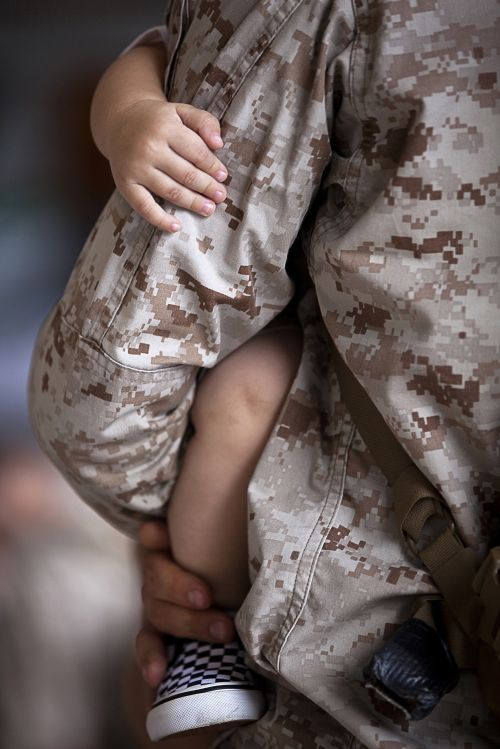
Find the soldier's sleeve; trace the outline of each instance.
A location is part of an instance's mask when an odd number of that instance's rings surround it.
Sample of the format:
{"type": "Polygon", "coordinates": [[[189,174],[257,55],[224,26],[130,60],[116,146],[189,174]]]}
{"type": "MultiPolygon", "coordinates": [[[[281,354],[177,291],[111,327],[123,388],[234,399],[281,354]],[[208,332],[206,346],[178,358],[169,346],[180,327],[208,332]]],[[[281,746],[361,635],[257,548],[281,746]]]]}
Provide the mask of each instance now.
{"type": "MultiPolygon", "coordinates": [[[[133,211],[115,190],[89,235],[61,300],[42,326],[33,353],[29,383],[29,400],[32,425],[40,445],[80,496],[100,514],[121,530],[133,535],[140,522],[151,516],[161,516],[176,476],[179,451],[188,421],[188,414],[193,398],[197,367],[176,364],[170,367],[130,367],[108,354],[102,344],[103,337],[121,306],[126,289],[131,282],[145,248],[154,240],[154,230],[133,211]]],[[[165,15],[165,24],[149,29],[138,36],[122,51],[122,55],[138,45],[160,45],[165,48],[168,71],[180,38],[179,2],[171,11],[170,2],[165,15]]]]}
{"type": "MultiPolygon", "coordinates": [[[[183,31],[180,17],[185,3],[176,2],[167,24],[167,44],[176,51],[165,79],[169,100],[187,102],[209,111],[221,120],[224,148],[219,155],[229,172],[227,200],[206,220],[184,210],[171,208],[181,220],[182,230],[174,236],[154,228],[132,210],[117,191],[113,194],[89,237],[59,305],[44,325],[34,355],[30,388],[32,421],[41,443],[79,493],[96,510],[124,530],[133,532],[138,522],[151,515],[162,515],[176,476],[199,367],[211,367],[269,323],[290,301],[294,290],[285,268],[288,252],[301,227],[331,155],[328,116],[333,88],[330,63],[337,50],[317,44],[317,28],[298,31],[291,23],[283,31],[281,15],[252,14],[248,7],[227,3],[226,16],[211,13],[202,3],[195,21],[183,31]]],[[[350,29],[338,44],[347,44],[350,29]]]]}

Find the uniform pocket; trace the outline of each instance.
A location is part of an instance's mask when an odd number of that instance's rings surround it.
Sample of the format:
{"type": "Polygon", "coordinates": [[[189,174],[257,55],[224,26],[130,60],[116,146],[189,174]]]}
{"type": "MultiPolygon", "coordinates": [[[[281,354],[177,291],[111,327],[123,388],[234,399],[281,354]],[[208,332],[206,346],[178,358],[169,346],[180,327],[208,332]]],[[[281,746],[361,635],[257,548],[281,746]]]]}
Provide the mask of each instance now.
{"type": "MultiPolygon", "coordinates": [[[[219,351],[220,308],[230,315],[232,298],[222,292],[232,291],[226,277],[213,259],[194,249],[188,239],[159,233],[143,248],[127,281],[122,286],[124,292],[121,296],[120,303],[101,340],[101,347],[113,360],[126,367],[148,371],[165,369],[177,365],[210,366],[219,351]],[[198,280],[203,278],[207,287],[198,280]]],[[[230,269],[231,280],[235,273],[230,269]]]]}

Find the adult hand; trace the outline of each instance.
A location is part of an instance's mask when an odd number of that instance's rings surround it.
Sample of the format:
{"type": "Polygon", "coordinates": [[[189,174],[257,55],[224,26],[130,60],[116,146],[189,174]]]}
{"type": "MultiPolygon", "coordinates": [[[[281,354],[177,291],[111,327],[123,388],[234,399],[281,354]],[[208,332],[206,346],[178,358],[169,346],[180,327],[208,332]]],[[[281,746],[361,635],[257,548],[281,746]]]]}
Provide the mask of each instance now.
{"type": "Polygon", "coordinates": [[[168,533],[165,523],[147,522],[139,530],[139,547],[143,581],[142,593],[145,623],[136,639],[136,658],[145,682],[152,688],[158,686],[168,666],[162,633],[180,637],[213,642],[229,642],[235,638],[236,634],[232,619],[213,607],[210,589],[202,580],[179,567],[170,557],[168,533]]]}

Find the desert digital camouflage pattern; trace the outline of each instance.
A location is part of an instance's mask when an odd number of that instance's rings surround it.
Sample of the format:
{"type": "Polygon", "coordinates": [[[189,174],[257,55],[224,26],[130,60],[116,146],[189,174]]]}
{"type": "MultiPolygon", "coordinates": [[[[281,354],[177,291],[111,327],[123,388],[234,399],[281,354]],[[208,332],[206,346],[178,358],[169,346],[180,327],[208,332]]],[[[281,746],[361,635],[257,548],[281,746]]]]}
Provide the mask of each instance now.
{"type": "Polygon", "coordinates": [[[272,679],[269,711],[260,722],[240,730],[219,745],[241,749],[338,749],[492,749],[500,744],[500,727],[484,708],[473,676],[469,674],[426,720],[411,724],[375,711],[361,685],[361,670],[375,649],[411,611],[416,594],[433,593],[432,581],[400,544],[389,490],[341,402],[331,359],[333,341],[412,458],[448,500],[464,540],[481,550],[493,543],[498,523],[500,365],[498,206],[499,67],[500,7],[494,0],[252,0],[173,0],[165,28],[150,32],[141,43],[165,43],[170,64],[165,78],[168,97],[207,109],[222,120],[225,146],[221,156],[230,173],[227,202],[206,220],[179,210],[183,231],[174,237],[153,229],[115,191],[91,234],[60,304],[44,325],[34,357],[31,381],[31,407],[35,428],[44,447],[85,500],[120,529],[133,534],[141,518],[162,515],[174,481],[199,367],[210,367],[266,325],[289,301],[295,289],[284,268],[289,248],[296,239],[307,259],[313,284],[299,306],[305,341],[302,366],[249,489],[251,591],[237,619],[242,637],[258,668],[272,679]]]}

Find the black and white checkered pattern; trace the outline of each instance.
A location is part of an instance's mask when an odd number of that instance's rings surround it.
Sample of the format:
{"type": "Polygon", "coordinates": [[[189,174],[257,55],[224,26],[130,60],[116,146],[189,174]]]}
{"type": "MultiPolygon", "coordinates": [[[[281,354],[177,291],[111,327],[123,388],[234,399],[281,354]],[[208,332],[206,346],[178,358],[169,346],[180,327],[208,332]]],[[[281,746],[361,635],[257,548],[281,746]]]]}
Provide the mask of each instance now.
{"type": "Polygon", "coordinates": [[[169,665],[167,674],[159,686],[154,704],[148,714],[146,722],[147,732],[151,740],[157,741],[170,736],[196,732],[211,726],[240,726],[259,719],[266,710],[265,696],[257,681],[256,677],[246,664],[244,649],[239,641],[228,644],[212,644],[189,640],[178,640],[170,648],[168,654],[169,665]]]}
{"type": "Polygon", "coordinates": [[[157,691],[156,702],[161,701],[178,693],[218,684],[232,684],[236,687],[255,686],[255,678],[245,663],[245,653],[240,643],[236,642],[228,644],[214,644],[188,640],[178,640],[171,648],[168,654],[169,666],[167,673],[157,691]]]}

